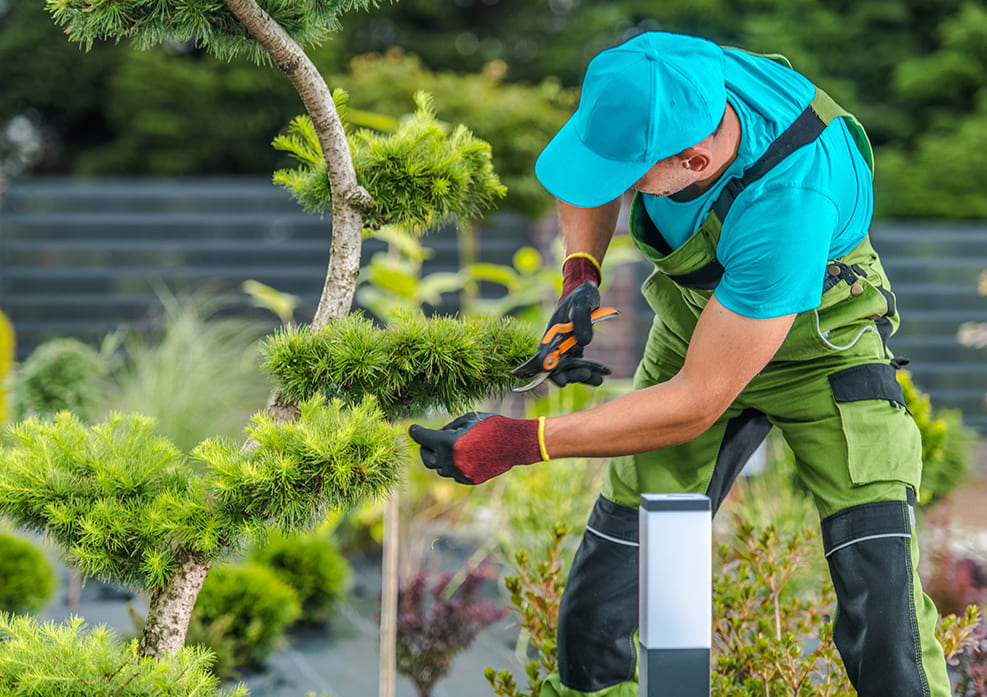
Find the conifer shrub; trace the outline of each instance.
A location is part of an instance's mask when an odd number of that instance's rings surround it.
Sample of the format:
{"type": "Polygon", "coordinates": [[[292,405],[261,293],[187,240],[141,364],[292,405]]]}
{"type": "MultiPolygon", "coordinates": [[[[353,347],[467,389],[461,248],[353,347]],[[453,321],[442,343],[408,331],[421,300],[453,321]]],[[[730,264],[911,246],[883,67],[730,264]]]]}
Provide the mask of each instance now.
{"type": "Polygon", "coordinates": [[[193,620],[201,624],[208,638],[210,628],[219,624],[220,630],[211,636],[211,641],[223,645],[215,654],[232,657],[233,665],[217,665],[217,672],[230,675],[238,668],[259,668],[282,640],[288,627],[302,615],[298,594],[271,569],[261,564],[248,562],[219,565],[211,570],[204,583],[193,611],[193,620]]]}
{"type": "Polygon", "coordinates": [[[267,566],[285,583],[296,591],[302,612],[299,621],[315,625],[322,624],[330,620],[338,605],[345,596],[352,570],[350,563],[340,552],[331,534],[318,530],[311,533],[273,534],[254,546],[249,555],[251,561],[267,566]]]}
{"type": "Polygon", "coordinates": [[[60,338],[47,341],[38,346],[16,371],[16,385],[17,411],[19,419],[35,416],[50,416],[64,410],[72,412],[84,421],[90,422],[97,416],[96,412],[100,403],[102,382],[106,373],[106,365],[99,353],[90,346],[72,338],[60,338]]]}
{"type": "MultiPolygon", "coordinates": [[[[451,130],[436,119],[430,95],[419,91],[415,96],[416,112],[398,124],[395,131],[381,132],[364,129],[349,133],[347,138],[358,178],[377,204],[365,219],[366,226],[377,227],[386,224],[398,225],[420,235],[451,218],[463,220],[478,217],[507,193],[492,166],[489,143],[477,138],[462,124],[451,130]]],[[[273,140],[274,148],[287,152],[301,164],[298,168],[274,172],[274,182],[290,191],[306,211],[324,213],[331,210],[332,194],[320,143],[310,117],[306,115],[293,119],[286,132],[273,140]]],[[[348,94],[336,89],[332,96],[345,125],[348,94]]]]}
{"type": "Polygon", "coordinates": [[[74,617],[63,623],[41,623],[29,616],[11,616],[0,613],[0,697],[99,697],[103,696],[130,697],[243,697],[248,693],[241,685],[221,690],[219,680],[210,671],[212,656],[202,648],[184,648],[172,655],[159,658],[139,656],[136,641],[122,642],[111,629],[101,626],[87,631],[81,618],[74,617]]]}
{"type": "Polygon", "coordinates": [[[43,608],[54,592],[57,582],[52,566],[42,551],[29,541],[11,534],[0,532],[0,611],[16,614],[35,612],[43,608]]]}
{"type": "Polygon", "coordinates": [[[359,400],[368,394],[375,395],[384,411],[391,417],[424,413],[435,408],[456,413],[473,407],[481,399],[506,393],[518,382],[509,372],[528,359],[536,350],[538,340],[525,325],[510,319],[482,317],[460,318],[439,317],[427,318],[422,313],[407,313],[383,329],[377,329],[371,320],[358,313],[352,313],[319,330],[303,327],[284,327],[267,340],[263,349],[265,356],[264,368],[279,384],[291,400],[303,400],[318,394],[346,400],[359,400]]]}

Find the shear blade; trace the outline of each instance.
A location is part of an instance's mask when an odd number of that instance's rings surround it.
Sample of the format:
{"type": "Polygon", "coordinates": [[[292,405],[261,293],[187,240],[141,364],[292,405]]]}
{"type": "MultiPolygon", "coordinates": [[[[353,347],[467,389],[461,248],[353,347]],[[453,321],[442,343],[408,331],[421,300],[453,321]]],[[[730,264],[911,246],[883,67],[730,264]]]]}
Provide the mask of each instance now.
{"type": "Polygon", "coordinates": [[[512,391],[520,393],[529,391],[542,384],[550,375],[549,371],[542,373],[528,384],[518,387],[513,388],[512,391]]]}

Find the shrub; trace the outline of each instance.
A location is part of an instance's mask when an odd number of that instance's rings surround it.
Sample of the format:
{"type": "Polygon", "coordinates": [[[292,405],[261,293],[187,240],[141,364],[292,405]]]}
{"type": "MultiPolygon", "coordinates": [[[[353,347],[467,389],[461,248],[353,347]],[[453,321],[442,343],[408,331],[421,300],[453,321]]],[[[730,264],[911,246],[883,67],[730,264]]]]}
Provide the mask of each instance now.
{"type": "MultiPolygon", "coordinates": [[[[739,519],[732,522],[731,544],[719,546],[714,563],[713,608],[712,693],[740,697],[760,697],[764,695],[812,695],[816,697],[850,697],[854,694],[833,641],[829,613],[835,605],[835,594],[830,583],[792,584],[820,551],[813,528],[787,532],[770,525],[761,527],[739,519]]],[[[499,697],[538,697],[543,678],[555,669],[557,616],[564,581],[558,554],[563,531],[558,530],[555,542],[549,550],[549,559],[531,573],[526,553],[517,555],[519,577],[506,579],[513,607],[539,658],[527,663],[528,689],[520,690],[510,672],[487,668],[485,675],[499,697]]],[[[952,668],[956,697],[986,697],[983,678],[987,675],[987,648],[978,608],[969,605],[961,617],[952,614],[941,618],[936,635],[952,668]]]]}
{"type": "Polygon", "coordinates": [[[38,611],[46,604],[54,592],[56,584],[53,568],[43,553],[30,542],[16,536],[0,532],[0,611],[18,614],[38,611]]]}
{"type": "Polygon", "coordinates": [[[963,423],[961,413],[957,410],[934,410],[930,398],[915,385],[908,371],[898,371],[897,378],[902,387],[906,405],[911,412],[921,433],[923,464],[921,490],[919,504],[926,506],[947,496],[962,480],[967,472],[971,448],[977,435],[963,423]]]}
{"type": "Polygon", "coordinates": [[[506,616],[507,612],[477,597],[487,577],[482,568],[470,570],[461,584],[450,594],[448,592],[453,573],[446,573],[437,584],[428,589],[426,572],[421,570],[409,584],[399,589],[398,598],[397,641],[396,654],[398,671],[412,680],[420,697],[429,697],[434,686],[448,671],[456,655],[469,646],[481,630],[506,616]]]}
{"type": "Polygon", "coordinates": [[[809,561],[817,535],[811,528],[787,533],[772,525],[760,528],[738,519],[733,544],[719,546],[714,564],[713,603],[713,693],[734,695],[799,694],[799,687],[810,682],[816,686],[818,695],[849,695],[853,693],[832,639],[828,617],[835,600],[831,584],[823,583],[802,592],[790,592],[789,583],[809,561]]]}
{"type": "Polygon", "coordinates": [[[313,533],[289,535],[271,534],[264,543],[256,545],[250,552],[250,560],[265,565],[273,570],[281,580],[295,590],[302,610],[301,621],[312,624],[322,624],[329,620],[346,591],[351,576],[351,566],[338,549],[333,537],[327,532],[318,531],[313,533]]]}
{"type": "Polygon", "coordinates": [[[987,633],[982,620],[975,646],[972,651],[968,652],[956,659],[952,672],[956,676],[953,687],[955,697],[987,697],[987,633]]]}
{"type": "Polygon", "coordinates": [[[539,697],[543,679],[557,667],[557,628],[559,607],[566,578],[561,572],[563,566],[561,557],[566,530],[563,526],[556,525],[553,530],[553,540],[547,547],[546,560],[541,562],[533,569],[529,568],[528,554],[520,551],[516,556],[518,576],[505,578],[505,584],[511,596],[511,603],[529,647],[535,650],[537,657],[527,663],[525,670],[529,682],[526,690],[519,690],[512,674],[508,670],[497,671],[492,667],[486,668],[485,677],[499,697],[539,697]]]}
{"type": "Polygon", "coordinates": [[[212,627],[211,643],[228,643],[227,647],[220,647],[217,655],[233,655],[234,666],[217,666],[217,672],[229,674],[236,668],[254,668],[260,666],[280,642],[287,627],[301,615],[297,593],[279,578],[272,569],[255,563],[221,565],[211,570],[204,583],[193,612],[193,619],[201,624],[207,637],[212,627]],[[221,633],[215,631],[215,623],[225,624],[221,633]]]}
{"type": "Polygon", "coordinates": [[[60,338],[50,340],[39,345],[17,370],[15,377],[15,388],[18,418],[22,419],[32,416],[50,416],[62,410],[70,411],[89,423],[95,418],[100,399],[102,382],[106,371],[105,361],[95,349],[75,339],[60,338]]]}
{"type": "Polygon", "coordinates": [[[0,697],[27,695],[36,697],[113,695],[117,697],[220,697],[242,697],[248,693],[241,685],[229,690],[219,690],[219,680],[208,672],[213,657],[203,649],[182,648],[175,654],[156,659],[138,656],[137,642],[122,643],[110,629],[100,626],[87,633],[81,618],[75,617],[62,624],[39,624],[36,619],[26,616],[13,617],[0,613],[0,697]]]}

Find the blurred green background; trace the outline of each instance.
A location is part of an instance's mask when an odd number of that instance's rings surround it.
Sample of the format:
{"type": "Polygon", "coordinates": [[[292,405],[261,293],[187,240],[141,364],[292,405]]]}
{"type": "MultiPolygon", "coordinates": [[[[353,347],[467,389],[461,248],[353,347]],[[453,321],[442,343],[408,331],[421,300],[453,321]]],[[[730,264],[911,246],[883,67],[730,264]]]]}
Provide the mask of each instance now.
{"type": "MultiPolygon", "coordinates": [[[[692,33],[753,51],[782,53],[862,120],[877,149],[879,217],[975,219],[987,215],[987,170],[980,164],[987,141],[987,91],[983,90],[987,53],[987,4],[973,0],[837,0],[693,0],[588,2],[584,0],[402,0],[370,12],[346,15],[341,33],[310,52],[331,86],[350,87],[353,107],[399,115],[410,112],[413,85],[400,78],[417,70],[420,81],[440,81],[446,73],[485,75],[492,84],[576,88],[591,55],[640,31],[658,29],[692,33]],[[381,78],[371,75],[356,57],[389,52],[391,62],[413,61],[381,78]]],[[[0,0],[0,172],[9,177],[31,173],[76,175],[266,173],[283,162],[267,144],[302,109],[288,81],[272,67],[216,61],[188,43],[179,42],[142,52],[125,45],[99,44],[86,56],[52,23],[41,0],[0,0]]],[[[498,117],[531,100],[503,104],[496,88],[437,95],[438,116],[469,123],[479,136],[492,142],[498,170],[516,190],[543,140],[540,127],[497,131],[498,117]],[[538,135],[519,162],[506,163],[507,139],[538,135]]],[[[564,89],[543,103],[538,123],[560,124],[572,104],[564,89]]],[[[531,213],[538,207],[524,197],[510,200],[509,206],[531,213]]]]}

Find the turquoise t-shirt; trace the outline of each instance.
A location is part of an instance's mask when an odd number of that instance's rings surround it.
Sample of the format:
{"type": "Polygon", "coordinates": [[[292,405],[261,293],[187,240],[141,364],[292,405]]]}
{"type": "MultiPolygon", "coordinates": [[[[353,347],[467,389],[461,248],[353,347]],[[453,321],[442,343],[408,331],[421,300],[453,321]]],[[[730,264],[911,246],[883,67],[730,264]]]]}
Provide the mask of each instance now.
{"type": "MultiPolygon", "coordinates": [[[[838,118],[813,142],[791,154],[738,196],[723,223],[716,255],[725,271],[714,293],[719,302],[732,311],[751,318],[771,318],[815,308],[820,304],[826,263],[852,250],[866,235],[873,213],[872,174],[842,119],[838,118]]],[[[728,101],[739,116],[742,132],[736,160],[711,189],[692,201],[678,202],[666,197],[643,195],[645,209],[670,246],[676,250],[697,230],[727,182],[750,167],[811,102],[816,88],[802,75],[768,59],[727,48],[725,70],[728,101]]]]}

